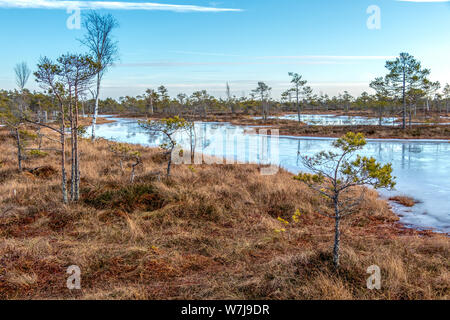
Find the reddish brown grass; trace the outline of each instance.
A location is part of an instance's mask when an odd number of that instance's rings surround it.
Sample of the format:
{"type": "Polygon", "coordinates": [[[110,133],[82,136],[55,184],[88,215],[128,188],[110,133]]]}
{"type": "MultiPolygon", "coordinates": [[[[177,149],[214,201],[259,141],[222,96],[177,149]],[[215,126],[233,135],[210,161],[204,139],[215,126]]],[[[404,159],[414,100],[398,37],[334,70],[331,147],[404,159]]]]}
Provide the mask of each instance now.
{"type": "Polygon", "coordinates": [[[397,196],[389,198],[389,200],[396,202],[406,207],[413,207],[417,202],[416,200],[410,197],[404,196],[397,196]]]}

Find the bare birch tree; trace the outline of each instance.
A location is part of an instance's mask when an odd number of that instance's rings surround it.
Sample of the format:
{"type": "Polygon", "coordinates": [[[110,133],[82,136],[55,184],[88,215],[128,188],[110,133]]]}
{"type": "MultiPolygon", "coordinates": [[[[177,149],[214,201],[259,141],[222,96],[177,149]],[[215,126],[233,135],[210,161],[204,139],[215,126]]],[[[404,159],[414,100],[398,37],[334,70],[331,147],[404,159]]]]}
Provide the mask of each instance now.
{"type": "Polygon", "coordinates": [[[113,64],[118,58],[118,44],[113,39],[112,34],[113,30],[119,26],[117,20],[110,14],[102,15],[92,10],[84,19],[83,25],[86,30],[85,37],[79,41],[87,47],[94,60],[94,62],[100,66],[96,75],[96,90],[94,91],[95,95],[95,105],[92,126],[92,140],[95,140],[95,127],[98,115],[99,103],[99,98],[102,79],[105,73],[113,64]]]}
{"type": "Polygon", "coordinates": [[[31,70],[30,70],[25,62],[24,62],[17,64],[14,69],[15,73],[16,81],[17,86],[19,87],[20,91],[23,91],[28,80],[31,74],[31,70]]]}
{"type": "Polygon", "coordinates": [[[229,84],[227,81],[226,86],[226,93],[227,103],[229,106],[233,115],[235,114],[235,107],[229,84]]]}
{"type": "Polygon", "coordinates": [[[22,162],[23,158],[22,149],[22,144],[21,140],[20,127],[22,123],[20,120],[21,117],[20,114],[25,111],[25,95],[24,91],[26,83],[27,83],[31,73],[31,71],[25,62],[23,62],[16,65],[14,69],[15,73],[15,77],[16,83],[19,89],[18,104],[18,110],[11,112],[12,119],[10,116],[10,124],[12,123],[16,124],[13,126],[15,135],[18,153],[18,167],[21,172],[22,169],[22,162]],[[12,120],[14,117],[15,121],[12,120]]]}

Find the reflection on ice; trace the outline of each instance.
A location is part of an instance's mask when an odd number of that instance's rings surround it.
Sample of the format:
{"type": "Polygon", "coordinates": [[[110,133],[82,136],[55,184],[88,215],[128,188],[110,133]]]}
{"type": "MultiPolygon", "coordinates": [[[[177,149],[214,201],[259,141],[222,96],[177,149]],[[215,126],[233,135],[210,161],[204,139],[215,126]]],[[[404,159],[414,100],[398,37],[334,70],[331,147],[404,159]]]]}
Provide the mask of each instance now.
{"type": "MultiPolygon", "coordinates": [[[[379,119],[375,118],[370,118],[359,116],[339,116],[331,114],[316,114],[312,115],[308,114],[301,114],[301,122],[305,123],[309,125],[320,125],[324,126],[341,125],[379,125],[379,119]]],[[[272,119],[289,120],[298,121],[298,114],[288,114],[283,116],[275,117],[268,117],[272,119]]],[[[390,118],[382,118],[382,125],[395,125],[396,118],[392,117],[390,118]]],[[[261,117],[255,117],[255,119],[261,119],[261,117]]]]}
{"type": "MultiPolygon", "coordinates": [[[[401,220],[404,224],[422,228],[433,228],[445,232],[450,232],[450,143],[446,141],[412,141],[390,140],[368,140],[368,144],[360,154],[374,157],[381,163],[392,162],[397,184],[395,192],[380,191],[385,197],[395,194],[409,195],[421,202],[413,208],[403,209],[401,220]]],[[[302,155],[312,155],[320,151],[330,149],[331,138],[282,137],[264,136],[249,133],[251,127],[234,126],[224,123],[196,123],[197,151],[208,155],[223,156],[227,159],[227,163],[245,162],[266,163],[265,159],[266,155],[271,162],[295,173],[303,170],[298,153],[302,155]]],[[[98,125],[96,130],[99,137],[124,142],[153,146],[158,146],[161,142],[161,137],[151,137],[142,130],[134,119],[119,119],[114,123],[98,125]]],[[[180,144],[185,147],[190,143],[186,136],[179,136],[180,144]]]]}

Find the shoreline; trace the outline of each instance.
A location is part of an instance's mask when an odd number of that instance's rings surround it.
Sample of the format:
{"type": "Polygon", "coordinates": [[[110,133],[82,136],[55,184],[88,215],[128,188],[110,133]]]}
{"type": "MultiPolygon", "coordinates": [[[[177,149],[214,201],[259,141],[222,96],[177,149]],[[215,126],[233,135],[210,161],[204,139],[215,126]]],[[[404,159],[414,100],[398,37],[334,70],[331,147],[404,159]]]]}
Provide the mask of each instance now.
{"type": "Polygon", "coordinates": [[[348,131],[364,133],[366,139],[389,140],[416,140],[420,141],[425,140],[450,141],[450,126],[446,125],[416,125],[411,128],[403,129],[399,127],[388,126],[362,125],[317,126],[311,126],[303,124],[290,120],[280,120],[263,122],[259,121],[231,121],[231,125],[248,125],[256,128],[273,129],[278,129],[281,136],[300,137],[323,138],[339,138],[348,131]]]}
{"type": "MultiPolygon", "coordinates": [[[[280,130],[280,136],[287,137],[314,138],[326,138],[331,139],[340,137],[348,131],[357,132],[362,132],[368,141],[372,140],[395,141],[447,142],[450,142],[450,126],[442,124],[440,125],[415,125],[411,128],[403,129],[397,126],[389,126],[361,125],[317,126],[309,126],[305,124],[299,124],[293,120],[284,120],[270,119],[264,123],[262,120],[257,120],[249,118],[239,119],[223,119],[212,118],[204,120],[192,120],[195,122],[207,122],[228,123],[231,125],[250,126],[257,129],[276,129],[280,130]]],[[[127,119],[146,119],[143,115],[135,116],[125,115],[104,115],[127,119]]],[[[150,117],[147,119],[158,119],[161,117],[150,117]]],[[[114,120],[109,121],[114,123],[114,120]]]]}

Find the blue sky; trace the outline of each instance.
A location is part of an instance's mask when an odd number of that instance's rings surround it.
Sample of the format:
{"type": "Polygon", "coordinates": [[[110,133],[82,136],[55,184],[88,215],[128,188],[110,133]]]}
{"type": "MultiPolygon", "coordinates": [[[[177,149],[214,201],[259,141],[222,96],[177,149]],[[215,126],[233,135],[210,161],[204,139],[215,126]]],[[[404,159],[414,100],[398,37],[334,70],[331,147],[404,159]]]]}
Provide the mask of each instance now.
{"type": "MultiPolygon", "coordinates": [[[[259,81],[264,81],[273,88],[272,96],[277,99],[281,92],[289,87],[288,71],[298,72],[308,80],[316,93],[324,92],[333,95],[346,90],[355,95],[368,89],[368,83],[375,77],[385,74],[384,64],[386,59],[405,51],[411,53],[432,71],[432,79],[450,83],[450,1],[340,0],[181,0],[152,1],[166,6],[156,6],[145,1],[128,1],[116,1],[99,10],[112,13],[121,24],[114,34],[120,46],[120,62],[105,76],[103,96],[115,97],[141,94],[148,88],[155,88],[161,84],[166,85],[173,96],[180,92],[190,93],[204,89],[217,96],[224,96],[226,81],[230,83],[232,93],[238,96],[249,93],[259,81]],[[366,23],[370,15],[366,11],[370,5],[377,5],[381,11],[381,30],[368,29],[366,23]]],[[[84,30],[69,30],[65,24],[69,16],[65,9],[72,1],[42,0],[0,0],[0,28],[2,32],[2,49],[0,55],[0,88],[11,89],[15,86],[13,68],[16,63],[26,61],[33,70],[40,56],[45,55],[54,58],[65,52],[84,52],[77,39],[82,37],[84,30]]],[[[83,7],[100,7],[106,4],[102,1],[74,1],[83,7]]],[[[28,88],[38,89],[33,79],[29,79],[28,88]]]]}

